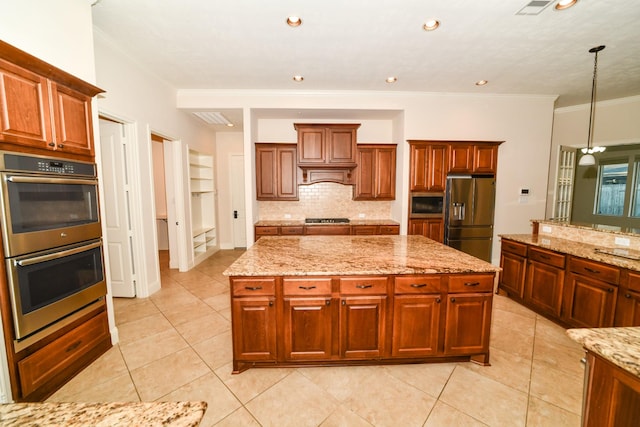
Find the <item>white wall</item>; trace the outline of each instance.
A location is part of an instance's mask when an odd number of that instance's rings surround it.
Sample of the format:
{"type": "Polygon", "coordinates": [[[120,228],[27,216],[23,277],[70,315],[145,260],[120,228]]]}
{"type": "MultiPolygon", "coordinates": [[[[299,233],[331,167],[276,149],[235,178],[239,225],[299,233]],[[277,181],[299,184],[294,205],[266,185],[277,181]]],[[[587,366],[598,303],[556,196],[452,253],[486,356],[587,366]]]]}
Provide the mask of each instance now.
{"type": "MultiPolygon", "coordinates": [[[[480,140],[505,141],[499,148],[496,206],[495,233],[531,233],[530,220],[543,218],[545,209],[554,97],[416,93],[387,92],[383,93],[336,92],[300,93],[296,92],[248,91],[179,90],[177,99],[179,108],[206,108],[212,106],[231,108],[243,108],[247,111],[304,109],[323,111],[317,122],[326,122],[330,110],[351,111],[349,122],[360,122],[356,112],[360,110],[363,122],[371,111],[398,111],[390,126],[386,124],[380,128],[390,131],[383,138],[398,144],[399,171],[397,175],[400,189],[397,193],[397,200],[392,210],[394,218],[401,221],[402,232],[406,233],[409,157],[406,140],[412,139],[480,140]],[[526,202],[521,203],[518,192],[521,187],[530,188],[531,194],[526,202]]],[[[275,121],[258,120],[249,113],[249,119],[245,116],[245,153],[252,155],[252,141],[279,141],[284,138],[293,142],[291,120],[275,121]]],[[[247,195],[247,217],[256,220],[255,209],[255,173],[251,157],[246,159],[247,180],[253,193],[247,195]]],[[[499,257],[499,240],[495,239],[493,260],[497,265],[499,257]]]]}
{"type": "MultiPolygon", "coordinates": [[[[596,104],[593,134],[593,146],[603,146],[640,143],[640,96],[597,102],[596,104]]],[[[554,186],[558,159],[558,151],[560,146],[567,146],[579,148],[587,146],[590,104],[584,104],[555,110],[554,115],[550,164],[547,209],[546,214],[549,218],[553,213],[554,186]]]]}
{"type": "Polygon", "coordinates": [[[216,180],[218,215],[218,233],[220,249],[234,249],[233,230],[233,219],[230,188],[231,190],[230,175],[230,156],[233,154],[244,155],[243,148],[243,134],[239,132],[220,132],[216,134],[216,157],[215,161],[216,173],[216,180]]]}

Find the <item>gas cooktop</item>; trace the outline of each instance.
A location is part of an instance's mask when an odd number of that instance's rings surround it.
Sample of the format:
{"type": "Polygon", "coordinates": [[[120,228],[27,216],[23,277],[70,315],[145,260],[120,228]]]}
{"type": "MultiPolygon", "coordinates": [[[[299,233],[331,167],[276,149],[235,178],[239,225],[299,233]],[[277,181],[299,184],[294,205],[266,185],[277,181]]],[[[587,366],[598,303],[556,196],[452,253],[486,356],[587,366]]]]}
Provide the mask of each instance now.
{"type": "Polygon", "coordinates": [[[351,221],[347,218],[306,218],[304,223],[313,224],[321,224],[328,223],[326,224],[343,223],[348,223],[351,221]]]}

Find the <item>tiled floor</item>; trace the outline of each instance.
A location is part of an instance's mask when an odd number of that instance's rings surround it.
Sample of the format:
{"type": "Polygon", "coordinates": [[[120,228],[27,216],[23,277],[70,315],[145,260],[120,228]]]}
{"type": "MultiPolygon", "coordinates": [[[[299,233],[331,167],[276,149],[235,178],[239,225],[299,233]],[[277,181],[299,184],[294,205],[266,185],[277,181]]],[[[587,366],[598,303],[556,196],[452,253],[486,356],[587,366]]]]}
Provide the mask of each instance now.
{"type": "Polygon", "coordinates": [[[579,346],[567,338],[562,328],[501,296],[495,296],[491,344],[491,367],[462,363],[354,367],[251,369],[239,375],[231,375],[230,307],[227,278],[220,274],[242,251],[220,251],[192,271],[183,273],[168,269],[162,256],[162,290],[147,299],[115,299],[114,304],[120,342],[51,397],[50,401],[111,401],[206,400],[210,406],[201,425],[206,426],[495,426],[579,426],[583,379],[582,352],[579,346]]]}

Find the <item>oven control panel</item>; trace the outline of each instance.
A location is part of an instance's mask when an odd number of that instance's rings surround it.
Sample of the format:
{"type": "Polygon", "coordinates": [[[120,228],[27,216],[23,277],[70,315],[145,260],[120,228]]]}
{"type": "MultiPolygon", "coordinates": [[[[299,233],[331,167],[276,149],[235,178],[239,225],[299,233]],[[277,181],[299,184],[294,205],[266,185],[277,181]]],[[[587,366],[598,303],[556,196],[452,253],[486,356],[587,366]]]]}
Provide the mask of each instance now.
{"type": "Polygon", "coordinates": [[[62,159],[8,152],[0,152],[0,170],[33,173],[40,173],[52,175],[66,175],[96,177],[96,173],[95,164],[86,162],[62,159]]]}

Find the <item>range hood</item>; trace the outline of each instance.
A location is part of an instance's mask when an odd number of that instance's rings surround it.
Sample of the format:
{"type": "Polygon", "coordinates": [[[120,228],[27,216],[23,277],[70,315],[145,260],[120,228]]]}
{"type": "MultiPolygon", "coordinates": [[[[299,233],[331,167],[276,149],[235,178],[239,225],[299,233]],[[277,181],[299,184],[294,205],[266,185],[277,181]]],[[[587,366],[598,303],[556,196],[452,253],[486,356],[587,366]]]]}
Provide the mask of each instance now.
{"type": "Polygon", "coordinates": [[[355,185],[355,175],[353,171],[357,165],[355,164],[352,166],[338,166],[334,165],[321,167],[315,166],[298,166],[300,171],[299,175],[298,184],[305,185],[323,182],[332,182],[347,185],[355,185]]]}

